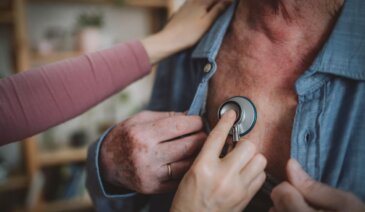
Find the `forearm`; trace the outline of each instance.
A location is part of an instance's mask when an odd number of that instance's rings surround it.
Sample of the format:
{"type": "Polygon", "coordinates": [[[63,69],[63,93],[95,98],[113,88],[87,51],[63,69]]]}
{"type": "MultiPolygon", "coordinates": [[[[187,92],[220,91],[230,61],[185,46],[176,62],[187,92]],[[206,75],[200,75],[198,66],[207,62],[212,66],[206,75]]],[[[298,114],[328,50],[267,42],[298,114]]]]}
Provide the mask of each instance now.
{"type": "Polygon", "coordinates": [[[33,135],[53,126],[59,124],[80,114],[125,87],[132,82],[149,73],[150,65],[147,54],[140,42],[129,42],[131,43],[122,44],[112,48],[75,58],[45,66],[3,79],[0,82],[0,145],[3,145],[33,135]]]}
{"type": "Polygon", "coordinates": [[[169,56],[178,52],[184,49],[185,46],[178,41],[178,36],[173,34],[173,32],[167,32],[161,31],[160,33],[154,34],[143,39],[141,41],[149,57],[149,60],[151,64],[155,64],[169,56]]]}

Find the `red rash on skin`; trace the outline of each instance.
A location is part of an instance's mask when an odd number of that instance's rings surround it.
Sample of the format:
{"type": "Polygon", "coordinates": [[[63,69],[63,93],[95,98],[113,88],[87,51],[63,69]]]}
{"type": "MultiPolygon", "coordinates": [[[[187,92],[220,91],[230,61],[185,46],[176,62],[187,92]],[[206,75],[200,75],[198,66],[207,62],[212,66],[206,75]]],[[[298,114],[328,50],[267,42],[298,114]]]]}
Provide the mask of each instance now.
{"type": "MultiPolygon", "coordinates": [[[[295,83],[298,78],[310,65],[327,38],[335,22],[336,16],[330,12],[324,13],[323,3],[317,3],[318,9],[287,2],[285,9],[279,7],[279,11],[274,11],[262,3],[258,6],[256,11],[252,4],[256,3],[248,1],[240,1],[235,16],[225,37],[217,59],[218,70],[210,82],[207,103],[207,110],[210,126],[215,126],[217,119],[216,115],[219,105],[231,96],[245,96],[251,99],[257,107],[258,116],[256,125],[252,131],[241,139],[253,141],[257,146],[259,151],[265,155],[268,161],[267,172],[281,180],[285,179],[285,166],[290,156],[291,131],[296,110],[298,97],[295,90],[295,83]],[[254,13],[260,11],[262,13],[254,13]]],[[[315,5],[315,1],[303,1],[297,4],[315,5]]]]}
{"type": "Polygon", "coordinates": [[[141,184],[141,179],[139,179],[137,173],[135,173],[136,167],[134,167],[133,156],[133,151],[140,151],[140,149],[146,149],[139,146],[133,146],[132,143],[127,142],[123,142],[122,138],[125,139],[133,139],[127,129],[124,131],[120,131],[114,130],[108,135],[106,139],[103,143],[101,149],[103,157],[101,159],[102,167],[115,166],[116,164],[121,165],[117,168],[109,169],[105,169],[101,172],[108,182],[130,189],[141,184]],[[124,184],[121,184],[118,179],[125,179],[124,184]],[[108,173],[111,169],[115,173],[108,173]],[[124,154],[127,157],[119,157],[124,154]]]}

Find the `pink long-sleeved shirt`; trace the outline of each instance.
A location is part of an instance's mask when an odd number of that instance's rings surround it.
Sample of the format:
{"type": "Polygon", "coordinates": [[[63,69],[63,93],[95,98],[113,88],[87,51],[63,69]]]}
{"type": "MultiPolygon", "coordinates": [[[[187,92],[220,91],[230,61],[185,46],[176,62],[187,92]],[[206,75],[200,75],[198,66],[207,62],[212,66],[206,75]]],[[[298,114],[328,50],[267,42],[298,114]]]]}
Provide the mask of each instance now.
{"type": "Polygon", "coordinates": [[[133,41],[108,49],[48,65],[38,68],[0,80],[0,146],[15,141],[23,139],[66,121],[84,112],[143,76],[149,73],[151,67],[147,53],[141,43],[137,41],[133,41]]]}

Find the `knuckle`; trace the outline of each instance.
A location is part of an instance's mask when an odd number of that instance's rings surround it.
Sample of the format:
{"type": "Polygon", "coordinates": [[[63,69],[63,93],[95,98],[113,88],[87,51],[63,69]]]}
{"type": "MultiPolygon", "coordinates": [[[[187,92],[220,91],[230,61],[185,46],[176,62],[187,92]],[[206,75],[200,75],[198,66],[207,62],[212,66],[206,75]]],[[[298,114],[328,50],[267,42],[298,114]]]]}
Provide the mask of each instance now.
{"type": "Polygon", "coordinates": [[[173,112],[175,111],[166,112],[168,113],[168,115],[167,113],[168,117],[172,117],[177,115],[179,113],[173,112]]]}
{"type": "Polygon", "coordinates": [[[286,188],[289,185],[287,185],[288,183],[286,182],[284,182],[278,185],[279,186],[274,187],[271,194],[271,198],[274,200],[278,199],[282,196],[284,192],[283,192],[286,188]]]}
{"type": "Polygon", "coordinates": [[[265,156],[262,154],[260,153],[255,156],[258,164],[261,166],[259,167],[265,168],[267,164],[267,160],[265,156]]]}
{"type": "Polygon", "coordinates": [[[305,179],[302,184],[303,191],[305,195],[309,195],[311,192],[315,191],[320,188],[319,187],[317,183],[311,179],[307,178],[309,179],[305,179]]]}
{"type": "Polygon", "coordinates": [[[199,162],[192,165],[190,170],[192,175],[196,177],[197,178],[204,179],[208,179],[212,176],[211,171],[212,170],[208,167],[209,166],[203,163],[199,162]]]}
{"type": "Polygon", "coordinates": [[[274,202],[274,205],[282,205],[282,206],[287,204],[287,202],[293,202],[293,196],[288,190],[284,189],[279,189],[274,193],[273,191],[272,196],[272,198],[274,202]]]}
{"type": "Polygon", "coordinates": [[[175,120],[174,125],[176,132],[180,132],[185,130],[186,128],[186,124],[182,122],[178,122],[176,121],[175,120]]]}

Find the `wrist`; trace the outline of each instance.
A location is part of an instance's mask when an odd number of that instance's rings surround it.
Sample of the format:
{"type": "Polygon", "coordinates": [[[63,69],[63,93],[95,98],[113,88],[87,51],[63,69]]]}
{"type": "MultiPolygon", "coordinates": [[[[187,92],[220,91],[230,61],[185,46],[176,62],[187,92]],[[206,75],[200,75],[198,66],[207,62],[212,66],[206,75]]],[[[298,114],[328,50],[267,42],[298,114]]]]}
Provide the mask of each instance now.
{"type": "Polygon", "coordinates": [[[166,46],[171,52],[176,53],[189,47],[193,45],[189,43],[185,40],[185,38],[180,37],[181,33],[177,33],[176,30],[167,29],[163,29],[159,34],[160,34],[163,41],[166,46]]]}
{"type": "MultiPolygon", "coordinates": [[[[155,64],[167,57],[184,49],[184,45],[180,44],[183,43],[177,39],[178,36],[173,33],[173,32],[165,30],[163,30],[160,32],[152,35],[145,38],[141,40],[141,42],[145,49],[149,57],[150,62],[151,64],[155,64]]],[[[186,44],[185,47],[187,47],[186,44]]]]}

